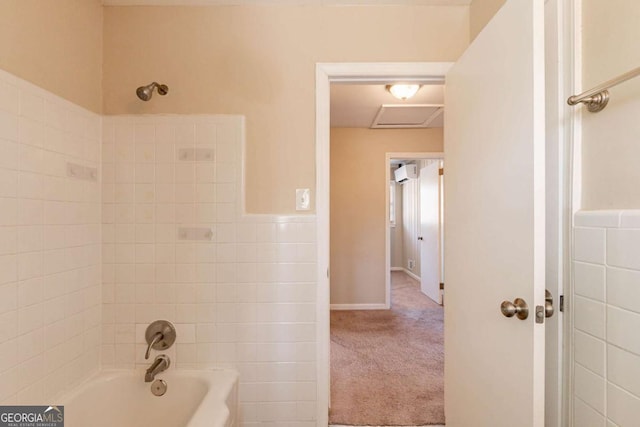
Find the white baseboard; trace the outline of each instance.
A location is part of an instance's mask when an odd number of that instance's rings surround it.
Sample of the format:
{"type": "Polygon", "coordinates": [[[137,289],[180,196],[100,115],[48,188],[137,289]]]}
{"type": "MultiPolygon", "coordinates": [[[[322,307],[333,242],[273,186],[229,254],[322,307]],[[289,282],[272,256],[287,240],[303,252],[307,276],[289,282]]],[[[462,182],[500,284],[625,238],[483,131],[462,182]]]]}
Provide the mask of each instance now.
{"type": "Polygon", "coordinates": [[[409,270],[405,268],[403,268],[402,271],[403,271],[407,274],[414,279],[418,281],[421,281],[421,278],[409,270]]]}
{"type": "Polygon", "coordinates": [[[382,303],[383,304],[330,304],[330,310],[383,310],[390,309],[386,305],[382,303]]]}
{"type": "Polygon", "coordinates": [[[402,271],[408,274],[408,275],[416,280],[420,281],[421,280],[419,276],[415,275],[414,273],[407,269],[403,267],[392,267],[391,266],[390,271],[402,271]]]}

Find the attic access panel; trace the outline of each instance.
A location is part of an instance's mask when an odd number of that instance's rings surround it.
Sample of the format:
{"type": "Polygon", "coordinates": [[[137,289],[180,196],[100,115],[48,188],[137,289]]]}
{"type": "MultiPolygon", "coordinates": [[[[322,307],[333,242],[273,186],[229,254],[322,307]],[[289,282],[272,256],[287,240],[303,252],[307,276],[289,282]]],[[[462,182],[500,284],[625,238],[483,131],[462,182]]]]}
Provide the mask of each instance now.
{"type": "Polygon", "coordinates": [[[380,108],[370,127],[371,129],[390,128],[417,128],[442,127],[442,117],[444,110],[444,105],[440,104],[411,104],[407,105],[401,104],[383,104],[380,108]]]}

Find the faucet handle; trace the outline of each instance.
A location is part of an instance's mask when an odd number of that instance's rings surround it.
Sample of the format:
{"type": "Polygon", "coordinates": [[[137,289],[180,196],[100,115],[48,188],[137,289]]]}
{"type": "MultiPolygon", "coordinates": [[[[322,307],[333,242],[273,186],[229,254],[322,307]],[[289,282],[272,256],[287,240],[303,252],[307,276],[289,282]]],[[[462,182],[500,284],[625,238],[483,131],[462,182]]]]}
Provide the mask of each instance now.
{"type": "Polygon", "coordinates": [[[152,340],[148,344],[145,354],[145,360],[149,360],[151,348],[155,346],[159,341],[163,339],[164,336],[160,331],[153,336],[152,340]]]}
{"type": "Polygon", "coordinates": [[[172,346],[176,339],[176,331],[174,326],[169,322],[165,320],[158,320],[151,323],[147,328],[145,334],[145,338],[148,345],[145,355],[145,359],[149,358],[151,349],[160,350],[164,350],[172,346]]]}

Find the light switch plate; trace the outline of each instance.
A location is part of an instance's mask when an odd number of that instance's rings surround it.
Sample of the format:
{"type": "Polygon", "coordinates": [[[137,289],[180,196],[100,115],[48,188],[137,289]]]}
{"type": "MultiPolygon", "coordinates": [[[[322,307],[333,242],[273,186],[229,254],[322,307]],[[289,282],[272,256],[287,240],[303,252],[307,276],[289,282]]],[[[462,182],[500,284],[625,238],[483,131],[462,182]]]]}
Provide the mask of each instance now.
{"type": "Polygon", "coordinates": [[[296,189],[296,210],[300,211],[301,210],[310,210],[310,189],[306,188],[304,189],[296,189]]]}

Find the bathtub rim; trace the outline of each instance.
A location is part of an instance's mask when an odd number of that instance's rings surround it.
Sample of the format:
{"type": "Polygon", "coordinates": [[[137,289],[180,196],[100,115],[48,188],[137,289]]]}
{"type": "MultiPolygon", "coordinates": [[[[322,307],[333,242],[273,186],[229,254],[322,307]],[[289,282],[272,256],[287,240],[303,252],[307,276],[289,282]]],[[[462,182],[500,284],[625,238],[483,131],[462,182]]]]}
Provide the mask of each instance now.
{"type": "MultiPolygon", "coordinates": [[[[237,387],[239,380],[239,374],[235,369],[221,368],[205,368],[203,369],[171,369],[158,375],[157,379],[164,379],[170,384],[171,379],[177,377],[186,377],[204,379],[207,387],[207,391],[193,413],[185,427],[198,427],[211,426],[213,422],[221,426],[227,425],[227,421],[236,419],[236,413],[232,413],[232,408],[227,407],[227,400],[232,397],[235,404],[234,411],[238,410],[237,387]]],[[[56,397],[54,401],[61,405],[67,406],[72,401],[84,392],[93,384],[107,381],[114,378],[123,377],[140,378],[140,382],[144,380],[145,368],[137,367],[133,369],[102,369],[94,373],[70,389],[56,397]]]]}

